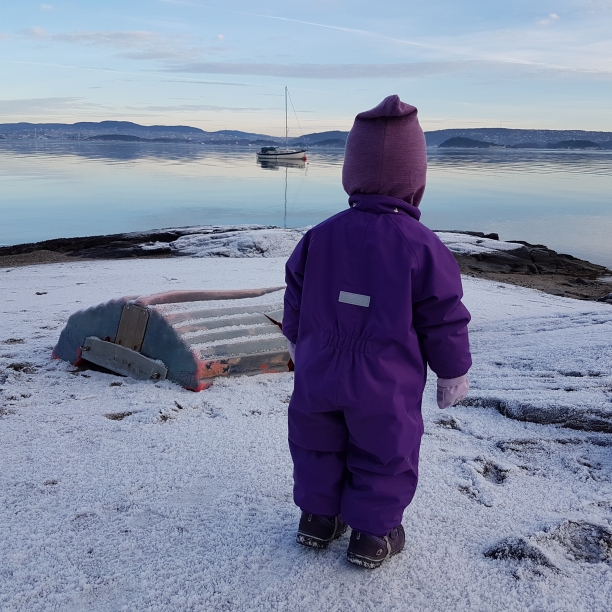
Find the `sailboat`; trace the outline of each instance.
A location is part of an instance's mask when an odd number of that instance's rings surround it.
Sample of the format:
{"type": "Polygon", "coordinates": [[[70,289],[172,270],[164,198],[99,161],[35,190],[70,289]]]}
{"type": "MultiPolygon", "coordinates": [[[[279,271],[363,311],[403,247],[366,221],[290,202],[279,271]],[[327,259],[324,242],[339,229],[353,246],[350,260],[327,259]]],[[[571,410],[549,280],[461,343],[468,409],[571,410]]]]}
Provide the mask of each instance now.
{"type": "Polygon", "coordinates": [[[285,149],[274,146],[264,146],[257,154],[258,160],[299,160],[306,161],[306,149],[304,148],[289,149],[288,144],[288,108],[287,104],[288,98],[288,89],[285,85],[285,149]]]}

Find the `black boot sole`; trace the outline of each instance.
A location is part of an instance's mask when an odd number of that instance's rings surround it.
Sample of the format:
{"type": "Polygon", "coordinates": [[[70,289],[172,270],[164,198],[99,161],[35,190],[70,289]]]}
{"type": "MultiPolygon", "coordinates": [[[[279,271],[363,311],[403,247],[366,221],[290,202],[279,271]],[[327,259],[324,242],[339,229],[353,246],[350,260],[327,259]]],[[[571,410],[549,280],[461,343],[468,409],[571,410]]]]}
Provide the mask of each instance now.
{"type": "Polygon", "coordinates": [[[296,542],[301,545],[307,547],[319,550],[322,550],[327,548],[330,542],[341,537],[347,531],[348,527],[346,527],[343,529],[338,531],[332,538],[327,540],[323,540],[302,532],[298,532],[296,538],[296,542]]]}
{"type": "Polygon", "coordinates": [[[350,551],[351,550],[347,551],[347,561],[352,564],[366,569],[376,569],[380,567],[384,561],[402,552],[403,548],[399,550],[394,552],[382,559],[378,560],[374,560],[370,558],[356,554],[350,551]]]}

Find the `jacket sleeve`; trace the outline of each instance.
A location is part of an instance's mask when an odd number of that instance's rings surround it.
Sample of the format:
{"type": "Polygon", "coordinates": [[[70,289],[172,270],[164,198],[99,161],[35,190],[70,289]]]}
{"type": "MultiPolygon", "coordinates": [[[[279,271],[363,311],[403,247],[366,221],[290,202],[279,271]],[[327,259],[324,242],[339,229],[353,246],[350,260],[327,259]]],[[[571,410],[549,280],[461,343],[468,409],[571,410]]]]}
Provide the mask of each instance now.
{"type": "Polygon", "coordinates": [[[308,232],[297,245],[287,262],[285,268],[285,272],[286,288],[284,298],[284,309],[282,325],[282,332],[291,343],[296,344],[298,336],[300,312],[309,239],[311,239],[308,232]]]}
{"type": "Polygon", "coordinates": [[[467,309],[461,301],[463,294],[459,266],[446,246],[437,238],[418,253],[419,266],[413,287],[413,324],[418,335],[421,349],[430,367],[439,378],[452,379],[462,376],[467,373],[472,363],[470,352],[467,326],[471,318],[467,309]]]}

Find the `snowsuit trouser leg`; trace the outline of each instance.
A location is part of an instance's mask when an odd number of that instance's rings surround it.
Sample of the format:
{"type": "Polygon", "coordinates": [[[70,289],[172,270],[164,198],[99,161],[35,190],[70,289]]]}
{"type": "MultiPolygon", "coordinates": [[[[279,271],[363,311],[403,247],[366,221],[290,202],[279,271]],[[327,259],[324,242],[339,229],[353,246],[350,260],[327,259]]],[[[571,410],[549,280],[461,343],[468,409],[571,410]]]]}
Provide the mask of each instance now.
{"type": "Polygon", "coordinates": [[[349,445],[347,452],[347,465],[348,473],[342,493],[341,512],[344,521],[354,529],[378,535],[385,534],[401,523],[404,510],[410,504],[417,488],[418,476],[418,463],[419,447],[415,448],[405,462],[393,462],[389,465],[382,464],[379,459],[355,446],[349,445]]]}
{"type": "Polygon", "coordinates": [[[346,451],[334,452],[317,451],[305,449],[289,441],[289,445],[294,465],[294,502],[302,510],[309,513],[325,516],[335,516],[341,512],[341,497],[344,484],[346,469],[346,451]]]}

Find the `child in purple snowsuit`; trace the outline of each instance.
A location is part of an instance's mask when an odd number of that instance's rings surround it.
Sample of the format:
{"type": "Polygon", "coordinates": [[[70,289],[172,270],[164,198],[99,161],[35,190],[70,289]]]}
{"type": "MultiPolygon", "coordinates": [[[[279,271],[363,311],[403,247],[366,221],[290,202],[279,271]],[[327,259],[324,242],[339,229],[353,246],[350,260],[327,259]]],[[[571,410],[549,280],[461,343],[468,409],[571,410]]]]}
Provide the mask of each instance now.
{"type": "Polygon", "coordinates": [[[378,567],[384,559],[402,550],[405,537],[400,520],[417,487],[419,450],[423,427],[421,405],[428,365],[438,376],[438,406],[446,408],[465,396],[469,388],[466,375],[471,365],[467,326],[471,317],[461,301],[462,289],[459,268],[451,254],[434,233],[419,223],[419,206],[426,184],[426,146],[415,108],[390,95],[377,108],[358,114],[347,139],[342,184],[349,195],[349,208],[308,231],[287,261],[283,329],[295,358],[295,387],[289,407],[289,445],[294,464],[294,501],[303,510],[297,540],[308,547],[323,548],[347,529],[347,523],[352,529],[347,559],[366,568],[378,567]]]}

